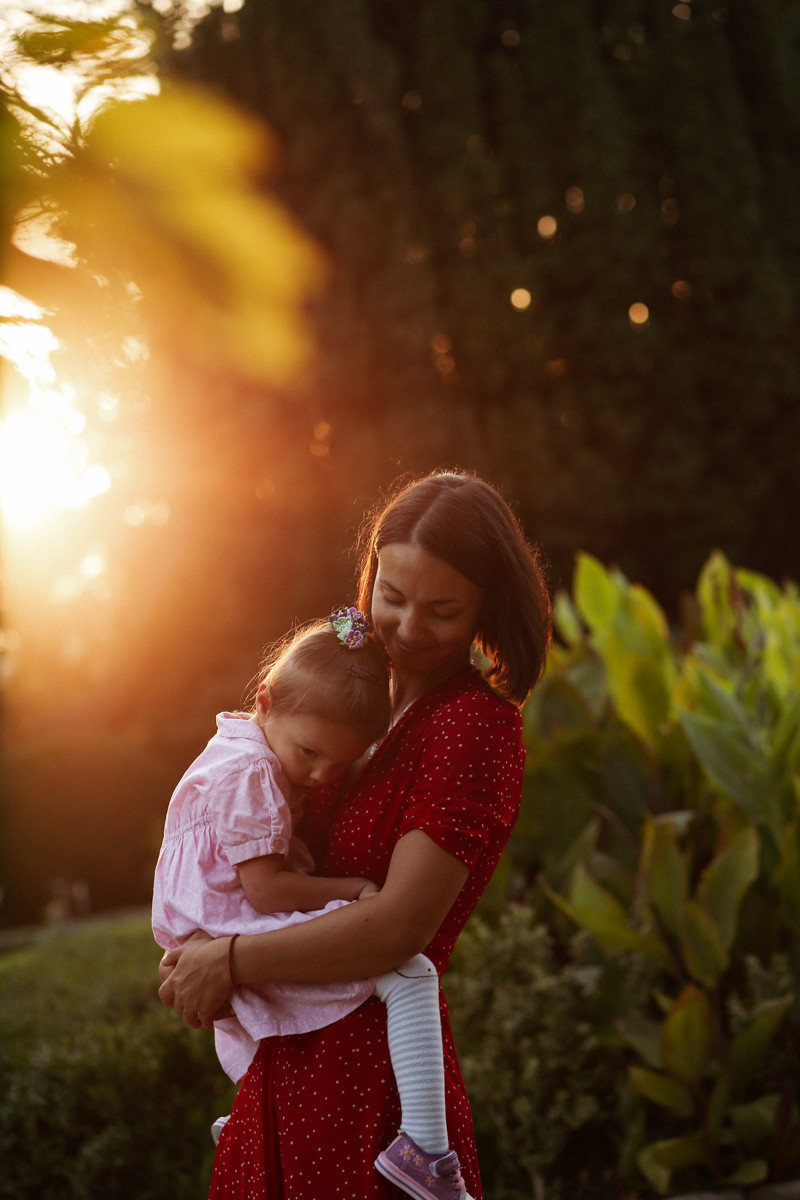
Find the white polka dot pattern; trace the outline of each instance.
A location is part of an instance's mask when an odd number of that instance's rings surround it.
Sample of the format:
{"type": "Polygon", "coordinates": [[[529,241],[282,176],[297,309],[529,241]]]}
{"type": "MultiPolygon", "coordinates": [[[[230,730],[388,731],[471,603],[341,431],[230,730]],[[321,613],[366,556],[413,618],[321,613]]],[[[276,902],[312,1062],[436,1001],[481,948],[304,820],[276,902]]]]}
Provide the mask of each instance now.
{"type": "MultiPolygon", "coordinates": [[[[340,796],[331,791],[319,797],[301,830],[325,874],[361,874],[383,882],[396,840],[411,829],[419,829],[471,868],[469,880],[426,952],[441,974],[446,968],[455,940],[489,879],[516,818],[520,804],[524,758],[519,711],[490,692],[477,671],[470,668],[412,705],[378,748],[351,792],[340,796]]],[[[245,1081],[219,1143],[211,1191],[212,1200],[370,1200],[388,1200],[399,1193],[373,1168],[374,1157],[397,1135],[399,1104],[387,1048],[385,1007],[371,999],[354,1012],[322,1031],[264,1041],[245,1081]]],[[[481,1200],[471,1117],[442,997],[448,1125],[470,1195],[481,1200]]]]}

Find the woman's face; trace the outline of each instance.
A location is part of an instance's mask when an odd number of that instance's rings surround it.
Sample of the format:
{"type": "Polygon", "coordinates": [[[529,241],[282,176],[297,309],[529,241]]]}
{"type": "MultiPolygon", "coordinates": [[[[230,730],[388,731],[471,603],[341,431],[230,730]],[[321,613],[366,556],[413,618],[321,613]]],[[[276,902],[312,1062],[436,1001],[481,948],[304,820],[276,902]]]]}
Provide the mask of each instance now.
{"type": "Polygon", "coordinates": [[[395,671],[431,687],[468,663],[471,644],[476,636],[485,593],[450,565],[413,544],[396,543],[384,546],[378,553],[378,565],[372,597],[372,619],[376,632],[385,645],[395,671]]]}

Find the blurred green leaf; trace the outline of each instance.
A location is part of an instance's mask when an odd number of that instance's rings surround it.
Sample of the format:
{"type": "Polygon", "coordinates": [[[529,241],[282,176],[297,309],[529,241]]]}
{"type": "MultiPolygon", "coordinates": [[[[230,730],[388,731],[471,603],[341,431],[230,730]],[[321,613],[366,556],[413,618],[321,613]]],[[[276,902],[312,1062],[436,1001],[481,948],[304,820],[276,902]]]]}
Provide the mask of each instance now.
{"type": "Polygon", "coordinates": [[[672,826],[663,820],[648,818],[645,822],[641,858],[641,865],[646,896],[649,902],[657,911],[666,929],[676,938],[680,935],[683,924],[684,908],[687,892],[687,870],[685,861],[680,852],[672,826]]]}
{"type": "Polygon", "coordinates": [[[577,557],[573,588],[573,593],[578,611],[586,623],[593,631],[606,629],[611,623],[617,610],[619,601],[618,591],[609,574],[597,559],[585,553],[580,553],[577,557]]]}
{"type": "Polygon", "coordinates": [[[776,845],[780,845],[783,823],[778,805],[768,789],[768,776],[765,759],[754,747],[742,742],[739,730],[705,714],[680,711],[679,719],[698,758],[710,778],[741,807],[748,817],[771,833],[776,845]]]}
{"type": "Polygon", "coordinates": [[[683,958],[687,971],[693,979],[710,989],[715,987],[729,963],[729,958],[718,931],[707,911],[694,900],[688,900],[684,906],[681,945],[683,958]]]}
{"type": "MultiPolygon", "coordinates": [[[[779,862],[772,874],[770,881],[778,894],[782,919],[795,936],[800,936],[800,814],[789,827],[781,845],[779,862]]],[[[795,790],[800,790],[800,780],[795,776],[795,790]]]]}
{"type": "Polygon", "coordinates": [[[669,1190],[673,1172],[691,1167],[709,1163],[709,1154],[704,1138],[699,1133],[652,1143],[643,1149],[639,1156],[639,1164],[645,1177],[659,1194],[666,1195],[669,1190]]]}
{"type": "Polygon", "coordinates": [[[725,1056],[725,1071],[733,1097],[739,1095],[762,1061],[766,1049],[774,1037],[777,1030],[792,1005],[792,996],[780,1000],[765,1001],[750,1024],[731,1042],[725,1056]]]}
{"type": "Polygon", "coordinates": [[[661,1043],[662,1023],[648,1019],[640,1014],[629,1014],[617,1021],[618,1031],[625,1042],[637,1051],[640,1056],[648,1066],[657,1070],[663,1066],[661,1055],[661,1043]]]}
{"type": "Polygon", "coordinates": [[[546,880],[540,876],[539,885],[556,907],[578,925],[592,932],[601,943],[636,951],[665,969],[675,971],[675,964],[668,948],[659,939],[641,933],[629,927],[620,917],[624,917],[624,911],[616,899],[594,882],[580,866],[572,880],[577,876],[577,900],[566,900],[551,889],[546,880]]]}
{"type": "Polygon", "coordinates": [[[553,599],[553,621],[555,630],[568,646],[573,647],[579,644],[583,638],[583,629],[578,612],[569,595],[563,591],[558,591],[553,599]]]}
{"type": "Polygon", "coordinates": [[[764,1182],[768,1174],[768,1163],[763,1159],[754,1159],[742,1164],[725,1179],[725,1184],[745,1187],[764,1182]]]}
{"type": "Polygon", "coordinates": [[[696,1086],[704,1076],[714,1058],[718,1043],[718,1032],[716,1019],[707,994],[701,989],[693,985],[687,985],[674,1003],[665,1021],[662,1035],[661,1054],[665,1069],[677,1079],[689,1087],[696,1086]]]}
{"type": "Polygon", "coordinates": [[[737,915],[742,896],[758,876],[759,858],[759,840],[755,827],[747,826],[719,853],[703,872],[697,892],[698,901],[708,913],[718,933],[721,944],[726,951],[730,950],[735,935],[737,915]]]}
{"type": "MultiPolygon", "coordinates": [[[[780,1095],[766,1095],[748,1103],[731,1106],[730,1113],[732,1125],[748,1153],[756,1153],[763,1148],[774,1134],[776,1119],[780,1104],[780,1095]]],[[[766,1169],[766,1163],[762,1163],[762,1167],[766,1169]]]]}
{"type": "Polygon", "coordinates": [[[629,1080],[637,1093],[679,1116],[687,1118],[695,1116],[696,1106],[691,1091],[681,1082],[673,1077],[632,1065],[629,1069],[629,1080]]]}

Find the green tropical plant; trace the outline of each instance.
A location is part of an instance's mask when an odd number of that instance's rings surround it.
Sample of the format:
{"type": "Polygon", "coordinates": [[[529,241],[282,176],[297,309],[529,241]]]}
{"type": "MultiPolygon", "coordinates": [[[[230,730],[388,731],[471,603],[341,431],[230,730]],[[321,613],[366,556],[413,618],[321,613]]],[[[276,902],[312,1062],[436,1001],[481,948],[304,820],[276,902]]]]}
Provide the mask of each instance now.
{"type": "Polygon", "coordinates": [[[556,648],[541,689],[526,709],[528,800],[512,848],[520,864],[537,873],[555,926],[564,918],[590,931],[607,954],[631,953],[653,969],[652,984],[638,1010],[617,1014],[617,1029],[632,1050],[627,1080],[640,1102],[639,1118],[632,1122],[623,1159],[659,1193],[670,1193],[674,1177],[743,1185],[788,1175],[800,1159],[800,1116],[788,1058],[784,1072],[763,1073],[764,1060],[778,1055],[798,1020],[800,857],[800,701],[795,682],[800,676],[800,599],[795,585],[778,586],[762,576],[733,568],[721,554],[713,554],[701,574],[695,598],[687,610],[686,641],[677,643],[660,608],[647,592],[585,554],[578,558],[572,597],[558,596],[554,616],[563,645],[556,648]],[[730,1007],[746,988],[748,960],[769,964],[784,956],[789,968],[785,990],[753,1004],[736,1024],[730,1007]]]}

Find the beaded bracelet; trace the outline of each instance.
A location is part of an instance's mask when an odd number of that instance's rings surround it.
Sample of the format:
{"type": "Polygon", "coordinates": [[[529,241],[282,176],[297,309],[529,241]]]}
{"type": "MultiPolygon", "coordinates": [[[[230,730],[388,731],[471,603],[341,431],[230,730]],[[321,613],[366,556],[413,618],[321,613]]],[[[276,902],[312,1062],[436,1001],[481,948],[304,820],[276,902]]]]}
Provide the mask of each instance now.
{"type": "Polygon", "coordinates": [[[238,985],[234,975],[233,964],[233,949],[236,939],[240,936],[238,932],[231,936],[228,949],[228,966],[230,982],[233,989],[237,989],[238,985]]]}

